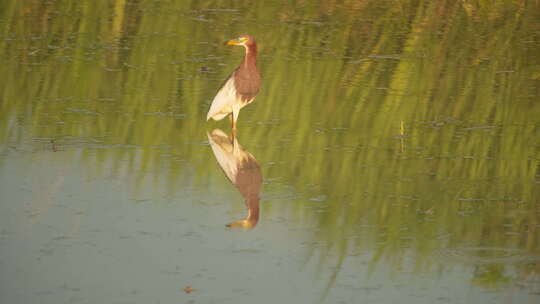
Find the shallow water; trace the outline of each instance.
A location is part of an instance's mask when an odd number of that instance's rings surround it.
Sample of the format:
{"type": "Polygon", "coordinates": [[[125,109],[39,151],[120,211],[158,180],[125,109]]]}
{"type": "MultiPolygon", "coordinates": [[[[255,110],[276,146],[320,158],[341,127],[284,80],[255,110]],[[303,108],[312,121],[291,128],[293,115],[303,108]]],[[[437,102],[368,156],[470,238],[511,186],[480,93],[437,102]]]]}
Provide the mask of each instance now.
{"type": "Polygon", "coordinates": [[[0,155],[0,303],[276,303],[539,303],[540,291],[540,5],[532,1],[496,1],[489,6],[477,1],[316,1],[308,2],[172,1],[7,1],[0,3],[0,155]],[[223,45],[223,41],[248,32],[258,40],[263,87],[255,101],[240,112],[236,143],[230,139],[229,120],[205,122],[205,116],[217,88],[241,60],[243,49],[223,45]],[[234,182],[238,169],[248,181],[262,176],[258,220],[242,227],[225,227],[247,216],[245,196],[257,193],[234,182]],[[211,134],[218,134],[224,152],[211,145],[211,134]]]}

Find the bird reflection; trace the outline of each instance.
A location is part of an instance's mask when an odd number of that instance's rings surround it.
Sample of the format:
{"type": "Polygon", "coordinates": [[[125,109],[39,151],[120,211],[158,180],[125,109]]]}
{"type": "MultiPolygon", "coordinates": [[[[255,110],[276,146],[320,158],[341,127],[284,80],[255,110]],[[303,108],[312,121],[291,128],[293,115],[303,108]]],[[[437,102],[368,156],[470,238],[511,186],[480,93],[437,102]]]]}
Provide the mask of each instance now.
{"type": "Polygon", "coordinates": [[[262,177],[260,166],[254,156],[247,151],[240,145],[236,136],[230,137],[220,129],[216,129],[207,134],[212,149],[217,161],[229,180],[239,191],[244,198],[247,210],[247,215],[245,219],[233,222],[227,225],[227,227],[237,227],[247,229],[251,229],[255,227],[259,219],[259,206],[262,177]]]}

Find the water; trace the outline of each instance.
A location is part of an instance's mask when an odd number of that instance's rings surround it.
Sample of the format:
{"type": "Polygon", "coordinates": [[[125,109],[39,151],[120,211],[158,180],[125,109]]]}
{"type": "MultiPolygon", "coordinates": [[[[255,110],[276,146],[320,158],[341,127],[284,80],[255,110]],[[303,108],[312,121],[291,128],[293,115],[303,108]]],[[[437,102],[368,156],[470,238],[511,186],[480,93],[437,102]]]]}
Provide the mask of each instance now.
{"type": "Polygon", "coordinates": [[[540,296],[540,9],[534,1],[499,1],[487,6],[477,1],[325,1],[301,2],[160,1],[9,1],[0,4],[0,188],[0,303],[293,303],[538,303],[540,296]],[[242,110],[238,123],[237,146],[249,164],[248,180],[263,179],[259,202],[245,203],[249,191],[234,183],[211,144],[211,133],[225,143],[230,135],[229,121],[205,122],[206,113],[217,88],[241,60],[243,49],[222,44],[244,32],[257,38],[263,87],[255,102],[242,110]],[[249,205],[260,207],[258,219],[229,229],[225,225],[247,218],[249,205]]]}

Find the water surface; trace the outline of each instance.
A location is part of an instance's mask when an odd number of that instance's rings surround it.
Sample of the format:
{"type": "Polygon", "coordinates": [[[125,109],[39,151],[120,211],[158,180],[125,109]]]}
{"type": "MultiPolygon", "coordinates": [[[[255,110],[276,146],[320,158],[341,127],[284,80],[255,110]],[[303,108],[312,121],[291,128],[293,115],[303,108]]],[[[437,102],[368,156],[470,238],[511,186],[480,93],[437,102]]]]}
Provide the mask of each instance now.
{"type": "Polygon", "coordinates": [[[480,1],[266,1],[254,3],[239,1],[5,1],[0,4],[0,197],[0,303],[254,303],[538,303],[540,297],[540,5],[533,1],[496,1],[488,5],[480,1]],[[242,48],[222,45],[224,41],[248,32],[257,39],[263,87],[255,102],[241,110],[235,151],[228,121],[206,122],[205,116],[217,88],[242,59],[242,48]],[[260,200],[246,200],[257,195],[258,188],[242,188],[222,164],[220,156],[254,182],[261,178],[260,200]],[[257,206],[258,220],[226,228],[247,216],[257,206]],[[224,144],[221,156],[212,148],[212,137],[224,144]]]}

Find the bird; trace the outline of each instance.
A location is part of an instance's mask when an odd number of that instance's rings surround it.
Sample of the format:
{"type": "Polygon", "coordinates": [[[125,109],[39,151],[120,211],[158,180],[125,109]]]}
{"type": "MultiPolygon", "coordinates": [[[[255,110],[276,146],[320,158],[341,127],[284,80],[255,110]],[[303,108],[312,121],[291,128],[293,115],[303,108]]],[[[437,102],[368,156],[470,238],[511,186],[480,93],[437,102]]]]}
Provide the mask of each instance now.
{"type": "Polygon", "coordinates": [[[208,138],[213,152],[216,159],[221,168],[229,180],[238,190],[245,200],[247,215],[244,219],[225,225],[230,228],[242,228],[248,230],[252,229],[257,225],[259,218],[259,213],[260,195],[262,183],[262,175],[260,165],[253,155],[244,149],[239,143],[237,137],[233,136],[232,139],[224,132],[219,129],[214,129],[211,133],[207,133],[208,138]]]}
{"type": "Polygon", "coordinates": [[[217,121],[222,119],[232,113],[231,122],[232,120],[232,130],[234,135],[236,131],[236,123],[241,109],[245,106],[253,102],[261,87],[261,76],[256,64],[257,54],[257,45],[255,39],[249,35],[242,35],[235,39],[227,41],[227,45],[232,45],[243,46],[245,50],[245,56],[240,64],[230,75],[218,91],[213,100],[207,115],[207,121],[212,118],[217,121]]]}

